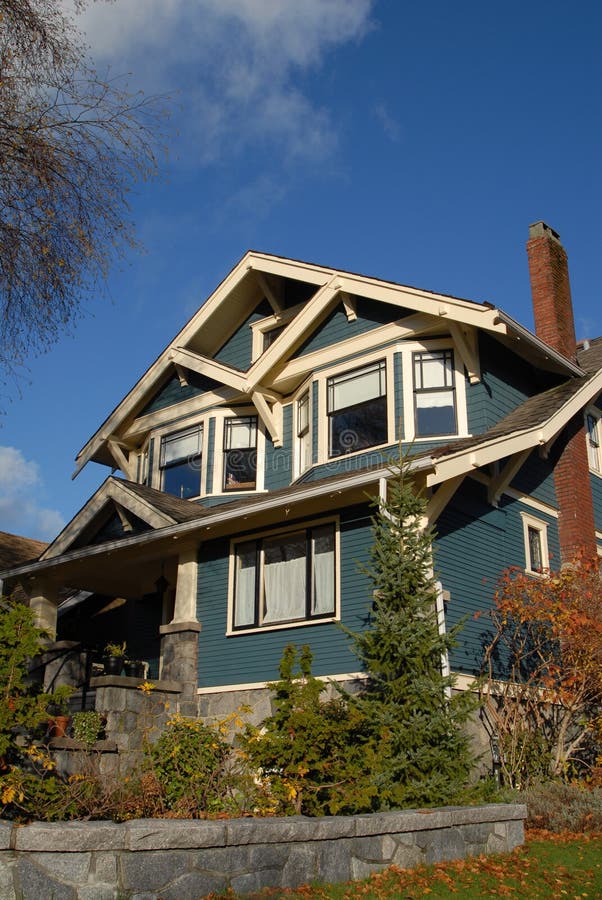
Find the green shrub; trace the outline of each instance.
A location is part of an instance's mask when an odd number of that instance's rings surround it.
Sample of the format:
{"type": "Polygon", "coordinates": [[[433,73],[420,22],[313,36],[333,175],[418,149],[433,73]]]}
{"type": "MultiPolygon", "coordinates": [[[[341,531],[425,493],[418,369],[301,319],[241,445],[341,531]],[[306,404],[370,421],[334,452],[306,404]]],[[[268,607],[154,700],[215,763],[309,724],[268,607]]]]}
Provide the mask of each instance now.
{"type": "Polygon", "coordinates": [[[176,715],[169,722],[157,741],[146,748],[147,766],[147,776],[152,775],[161,791],[165,809],[183,815],[194,817],[228,811],[237,811],[240,800],[238,793],[238,775],[231,745],[226,740],[220,728],[206,725],[200,720],[176,715]]]}
{"type": "Polygon", "coordinates": [[[570,783],[552,782],[530,787],[520,793],[516,798],[520,802],[526,803],[528,810],[527,827],[545,829],[556,833],[569,832],[602,832],[602,787],[591,788],[581,783],[570,783]]]}
{"type": "Polygon", "coordinates": [[[72,722],[72,731],[74,739],[83,742],[90,747],[98,740],[103,730],[103,719],[101,713],[95,710],[87,710],[77,712],[73,715],[72,722]]]}
{"type": "Polygon", "coordinates": [[[321,696],[327,686],[311,674],[312,655],[308,647],[302,647],[299,660],[300,673],[294,674],[298,651],[292,644],[285,648],[280,667],[281,680],[268,686],[275,691],[275,713],[264,720],[259,728],[248,726],[240,741],[245,756],[257,772],[264,791],[262,811],[289,814],[318,815],[370,811],[374,788],[369,774],[372,767],[369,747],[366,741],[367,723],[359,711],[350,707],[343,697],[322,701],[321,696]]]}

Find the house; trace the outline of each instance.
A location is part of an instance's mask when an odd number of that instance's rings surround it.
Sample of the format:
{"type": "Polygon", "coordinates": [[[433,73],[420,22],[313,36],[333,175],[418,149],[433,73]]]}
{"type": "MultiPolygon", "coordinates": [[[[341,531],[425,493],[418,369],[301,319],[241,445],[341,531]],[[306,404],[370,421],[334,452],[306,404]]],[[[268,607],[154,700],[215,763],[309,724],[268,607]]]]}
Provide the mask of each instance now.
{"type": "Polygon", "coordinates": [[[485,627],[473,614],[488,607],[499,574],[511,564],[535,573],[570,559],[579,546],[602,553],[602,338],[576,345],[566,255],[557,233],[541,221],[530,228],[528,250],[535,318],[535,335],[494,306],[253,251],[248,251],[78,452],[76,473],[91,461],[115,470],[36,561],[12,568],[3,578],[25,584],[39,623],[72,646],[101,647],[106,640],[127,640],[129,653],[149,661],[151,677],[171,686],[182,712],[203,715],[227,712],[244,701],[265,712],[266,683],[276,678],[283,647],[291,641],[313,647],[315,674],[343,680],[357,678],[358,663],[340,623],[355,631],[365,627],[371,588],[360,568],[371,546],[370,500],[386,489],[387,460],[410,445],[415,482],[428,492],[427,519],[436,529],[435,568],[441,584],[439,617],[444,628],[467,619],[449,664],[464,687],[479,668],[485,627]],[[82,592],[80,601],[63,610],[58,599],[63,589],[82,592]]]}

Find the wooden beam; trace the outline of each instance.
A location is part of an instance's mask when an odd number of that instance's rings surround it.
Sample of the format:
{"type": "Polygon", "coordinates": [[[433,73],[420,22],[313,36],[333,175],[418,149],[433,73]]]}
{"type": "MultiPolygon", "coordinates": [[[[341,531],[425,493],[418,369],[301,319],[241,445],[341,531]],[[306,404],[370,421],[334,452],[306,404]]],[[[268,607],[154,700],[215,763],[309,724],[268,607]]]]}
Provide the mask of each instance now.
{"type": "Polygon", "coordinates": [[[464,327],[456,322],[450,322],[449,327],[455,346],[466,369],[471,385],[481,381],[480,365],[478,356],[475,332],[472,327],[464,327]]]}
{"type": "Polygon", "coordinates": [[[265,398],[261,392],[257,390],[252,393],[251,398],[261,418],[271,437],[275,447],[282,447],[283,440],[282,431],[282,406],[276,403],[271,411],[265,398]]]}
{"type": "Polygon", "coordinates": [[[248,393],[247,379],[244,374],[239,372],[224,364],[182,347],[170,349],[169,355],[174,364],[179,365],[185,368],[206,376],[244,393],[248,393]]]}
{"type": "Polygon", "coordinates": [[[121,446],[113,439],[109,438],[107,442],[109,450],[119,469],[121,470],[128,480],[135,481],[135,472],[134,465],[130,463],[129,458],[125,456],[121,446]]]}
{"type": "Polygon", "coordinates": [[[181,387],[185,387],[188,386],[188,379],[186,371],[181,365],[177,364],[175,366],[176,371],[179,381],[181,387]]]}
{"type": "Polygon", "coordinates": [[[464,479],[465,475],[459,475],[442,483],[437,490],[432,496],[425,511],[425,516],[429,526],[433,525],[452,498],[464,479]]]}
{"type": "Polygon", "coordinates": [[[511,457],[503,468],[496,477],[491,479],[488,488],[488,500],[490,504],[497,506],[499,499],[506,488],[525,462],[531,452],[531,448],[527,448],[511,457]]]}
{"type": "Polygon", "coordinates": [[[268,278],[262,271],[254,270],[257,281],[266,298],[270,304],[275,315],[280,315],[285,310],[281,302],[281,301],[268,278]]]}
{"type": "Polygon", "coordinates": [[[347,318],[349,322],[357,320],[356,298],[351,296],[347,292],[342,292],[341,297],[347,318]]]}

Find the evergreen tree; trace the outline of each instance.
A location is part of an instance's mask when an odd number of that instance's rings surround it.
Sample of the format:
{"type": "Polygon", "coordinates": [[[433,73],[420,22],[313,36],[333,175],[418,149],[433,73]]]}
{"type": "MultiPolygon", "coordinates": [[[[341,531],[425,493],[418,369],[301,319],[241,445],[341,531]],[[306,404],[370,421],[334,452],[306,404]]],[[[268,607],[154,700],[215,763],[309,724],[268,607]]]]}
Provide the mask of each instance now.
{"type": "Polygon", "coordinates": [[[452,695],[453,676],[444,676],[441,661],[454,644],[457,629],[441,634],[437,620],[437,588],[432,567],[433,531],[422,527],[427,501],[415,491],[406,457],[400,463],[392,466],[386,499],[381,498],[372,521],[374,538],[369,565],[364,571],[373,583],[373,603],[368,630],[353,635],[356,651],[368,676],[365,688],[356,701],[372,725],[377,763],[373,774],[379,809],[448,803],[458,797],[466,783],[473,760],[464,726],[475,704],[467,694],[452,695]]]}

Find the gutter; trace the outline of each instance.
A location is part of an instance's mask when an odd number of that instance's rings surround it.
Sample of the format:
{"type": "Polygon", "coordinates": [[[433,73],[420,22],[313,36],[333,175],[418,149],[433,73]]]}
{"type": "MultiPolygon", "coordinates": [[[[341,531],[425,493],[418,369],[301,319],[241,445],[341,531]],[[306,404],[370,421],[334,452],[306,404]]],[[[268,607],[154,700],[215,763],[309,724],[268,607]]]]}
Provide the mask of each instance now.
{"type": "Polygon", "coordinates": [[[507,314],[498,308],[495,310],[496,320],[502,323],[515,333],[518,338],[529,343],[545,356],[566,368],[574,375],[581,376],[589,374],[577,364],[573,362],[538,337],[507,314]]]}
{"type": "MultiPolygon", "coordinates": [[[[296,490],[277,497],[267,494],[243,507],[219,509],[189,521],[166,526],[134,536],[78,549],[61,555],[25,565],[0,573],[0,577],[5,579],[25,575],[31,575],[75,561],[137,546],[143,546],[168,538],[175,540],[198,531],[205,530],[233,519],[260,513],[267,510],[332,493],[342,492],[349,489],[376,483],[390,475],[390,468],[386,465],[367,471],[360,471],[353,475],[346,475],[331,481],[317,481],[314,488],[308,489],[306,484],[296,490]]],[[[410,464],[410,470],[415,472],[434,468],[435,462],[431,457],[423,457],[410,464]]]]}

